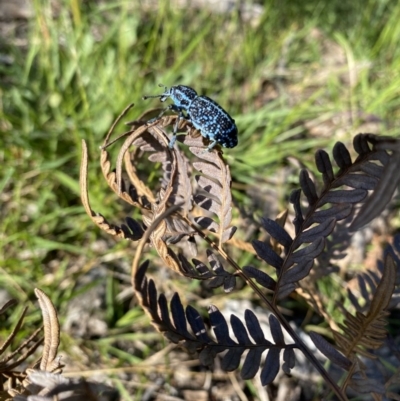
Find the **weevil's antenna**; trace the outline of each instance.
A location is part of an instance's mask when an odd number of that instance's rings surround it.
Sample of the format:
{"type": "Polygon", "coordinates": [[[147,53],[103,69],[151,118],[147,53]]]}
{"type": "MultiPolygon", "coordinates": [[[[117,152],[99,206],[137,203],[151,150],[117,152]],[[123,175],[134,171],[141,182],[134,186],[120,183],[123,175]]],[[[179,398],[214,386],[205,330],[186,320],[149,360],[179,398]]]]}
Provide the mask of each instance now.
{"type": "Polygon", "coordinates": [[[143,96],[142,99],[145,100],[151,98],[160,98],[164,95],[146,95],[148,96],[143,96]]]}
{"type": "MultiPolygon", "coordinates": [[[[160,99],[166,95],[164,94],[160,94],[162,95],[151,95],[143,96],[142,99],[145,100],[151,98],[160,98],[160,99]]],[[[160,87],[164,87],[165,92],[169,91],[168,90],[168,87],[163,84],[162,85],[161,83],[157,85],[160,87]]]]}

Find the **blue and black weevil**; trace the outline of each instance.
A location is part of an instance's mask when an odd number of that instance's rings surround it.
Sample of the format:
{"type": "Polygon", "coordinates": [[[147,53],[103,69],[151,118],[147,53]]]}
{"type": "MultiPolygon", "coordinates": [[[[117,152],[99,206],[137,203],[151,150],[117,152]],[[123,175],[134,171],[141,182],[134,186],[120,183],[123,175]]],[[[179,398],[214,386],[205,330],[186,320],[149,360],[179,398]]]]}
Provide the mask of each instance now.
{"type": "Polygon", "coordinates": [[[198,96],[197,92],[190,87],[182,85],[173,86],[169,89],[163,85],[158,86],[164,86],[165,91],[161,95],[145,96],[142,99],[155,98],[160,98],[160,102],[164,102],[167,98],[171,98],[174,103],[165,108],[156,119],[152,119],[151,122],[161,117],[166,111],[171,110],[178,113],[178,118],[174,128],[173,135],[168,146],[172,149],[176,140],[177,130],[180,119],[185,119],[191,122],[195,128],[199,130],[204,137],[212,141],[206,151],[211,151],[217,143],[227,148],[233,148],[238,144],[238,140],[237,136],[238,132],[235,124],[235,120],[218,104],[207,96],[198,96]]]}

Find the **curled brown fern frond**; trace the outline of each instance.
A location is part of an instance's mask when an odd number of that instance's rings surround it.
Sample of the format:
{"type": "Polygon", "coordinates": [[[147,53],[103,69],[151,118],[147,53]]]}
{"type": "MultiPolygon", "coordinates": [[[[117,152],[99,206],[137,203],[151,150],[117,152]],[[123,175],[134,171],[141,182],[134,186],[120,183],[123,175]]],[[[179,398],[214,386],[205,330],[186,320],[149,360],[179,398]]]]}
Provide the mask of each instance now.
{"type": "Polygon", "coordinates": [[[88,155],[86,142],[82,139],[82,156],[80,173],[80,177],[81,199],[86,212],[88,215],[97,226],[109,234],[121,238],[129,239],[135,241],[141,238],[143,233],[143,230],[138,222],[131,218],[127,218],[127,225],[116,226],[108,222],[103,215],[100,214],[93,211],[90,205],[88,193],[87,181],[88,165],[88,155]]]}
{"type": "MultiPolygon", "coordinates": [[[[171,247],[173,245],[180,247],[186,255],[196,256],[197,248],[194,239],[201,231],[195,223],[204,228],[205,223],[210,233],[218,238],[218,249],[232,237],[236,229],[231,225],[232,217],[232,200],[230,191],[231,179],[229,168],[218,151],[205,152],[201,137],[193,137],[194,130],[187,121],[179,121],[178,129],[187,133],[186,137],[179,136],[177,140],[189,143],[191,152],[202,160],[193,165],[177,145],[173,150],[168,147],[169,139],[165,128],[176,124],[178,116],[165,116],[152,123],[140,120],[129,123],[132,129],[122,134],[115,140],[111,140],[111,136],[128,107],[110,129],[103,144],[100,157],[103,174],[110,188],[124,201],[139,209],[142,216],[142,224],[144,228],[155,227],[147,238],[168,268],[180,274],[187,275],[187,271],[171,247]],[[115,170],[111,167],[110,154],[107,149],[121,138],[125,138],[117,155],[115,170]],[[144,178],[146,169],[137,167],[147,166],[150,161],[151,174],[160,180],[144,178]],[[165,213],[172,205],[177,207],[173,214],[165,213]],[[193,167],[202,173],[193,177],[193,167]],[[207,215],[215,216],[216,221],[207,215]],[[160,220],[156,227],[153,223],[160,220]]],[[[130,219],[127,225],[116,226],[107,222],[103,216],[93,212],[90,206],[87,193],[87,151],[84,143],[82,156],[81,179],[82,199],[86,212],[99,227],[114,236],[135,240],[142,238],[143,234],[140,223],[130,219]]],[[[193,274],[198,274],[192,269],[193,274]]]]}

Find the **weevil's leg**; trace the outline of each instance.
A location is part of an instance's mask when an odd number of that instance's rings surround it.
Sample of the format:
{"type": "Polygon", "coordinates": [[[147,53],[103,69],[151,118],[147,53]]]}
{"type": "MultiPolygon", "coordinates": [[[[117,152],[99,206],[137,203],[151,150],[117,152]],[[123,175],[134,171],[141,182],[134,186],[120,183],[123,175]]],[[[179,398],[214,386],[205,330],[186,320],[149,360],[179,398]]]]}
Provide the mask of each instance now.
{"type": "Polygon", "coordinates": [[[178,128],[180,120],[185,118],[182,108],[179,112],[178,117],[174,126],[173,133],[173,135],[168,145],[170,149],[172,149],[176,141],[178,128]]]}
{"type": "Polygon", "coordinates": [[[211,152],[212,149],[217,145],[217,141],[215,139],[206,149],[205,151],[207,152],[211,152]]]}
{"type": "Polygon", "coordinates": [[[180,120],[183,119],[187,121],[191,121],[191,120],[189,115],[185,116],[184,112],[183,114],[183,109],[180,109],[179,112],[178,117],[174,126],[173,133],[173,135],[168,146],[169,146],[170,149],[172,149],[176,141],[177,133],[180,120]]]}
{"type": "Polygon", "coordinates": [[[170,140],[169,144],[168,145],[169,149],[173,149],[174,145],[176,141],[176,137],[177,139],[176,135],[173,135],[170,140]]]}
{"type": "Polygon", "coordinates": [[[174,130],[173,131],[174,135],[177,135],[177,132],[180,120],[182,119],[187,121],[190,122],[191,122],[191,119],[189,115],[185,115],[183,112],[183,109],[180,109],[179,112],[178,117],[174,126],[174,130]]]}
{"type": "Polygon", "coordinates": [[[183,117],[183,111],[181,110],[178,115],[178,118],[176,119],[176,123],[175,123],[173,131],[173,135],[176,136],[177,134],[179,123],[180,121],[183,117]]]}
{"type": "Polygon", "coordinates": [[[148,123],[152,123],[157,120],[161,118],[166,112],[172,109],[171,105],[167,106],[169,107],[164,108],[158,116],[153,118],[149,120],[148,119],[148,123]]]}
{"type": "Polygon", "coordinates": [[[148,119],[148,123],[152,123],[157,120],[161,118],[167,111],[172,110],[177,112],[181,112],[181,111],[176,105],[172,104],[162,110],[160,114],[156,117],[149,120],[148,119]]]}

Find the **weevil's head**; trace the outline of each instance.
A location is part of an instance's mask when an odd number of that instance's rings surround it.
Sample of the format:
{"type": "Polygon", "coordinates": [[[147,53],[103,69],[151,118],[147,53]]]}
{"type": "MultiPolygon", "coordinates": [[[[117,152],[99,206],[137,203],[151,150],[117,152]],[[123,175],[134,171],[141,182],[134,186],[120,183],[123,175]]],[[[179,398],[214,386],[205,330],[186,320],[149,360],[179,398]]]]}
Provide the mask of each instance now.
{"type": "Polygon", "coordinates": [[[173,101],[176,106],[187,110],[194,99],[198,96],[196,91],[190,87],[182,85],[177,85],[171,87],[168,91],[168,95],[173,101]]]}
{"type": "Polygon", "coordinates": [[[197,96],[197,92],[193,89],[187,86],[181,85],[171,86],[173,87],[169,88],[161,84],[158,86],[164,87],[164,91],[161,95],[156,95],[144,96],[143,99],[154,98],[160,98],[160,101],[163,102],[169,98],[170,98],[179,109],[188,109],[191,103],[197,96]]]}

